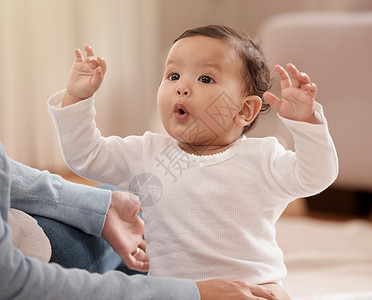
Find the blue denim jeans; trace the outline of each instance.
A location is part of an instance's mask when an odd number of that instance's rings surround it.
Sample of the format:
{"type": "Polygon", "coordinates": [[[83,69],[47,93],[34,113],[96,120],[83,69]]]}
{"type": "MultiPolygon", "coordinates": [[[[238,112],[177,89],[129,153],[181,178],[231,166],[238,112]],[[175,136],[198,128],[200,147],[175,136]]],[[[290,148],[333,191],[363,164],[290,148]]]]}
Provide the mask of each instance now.
{"type": "Polygon", "coordinates": [[[58,263],[59,264],[66,268],[76,268],[85,269],[91,272],[103,273],[109,270],[115,269],[121,262],[120,258],[108,244],[104,239],[95,236],[89,235],[76,228],[48,218],[33,215],[48,237],[50,241],[52,249],[52,254],[50,262],[58,263]]]}
{"type": "Polygon", "coordinates": [[[146,274],[131,270],[126,266],[120,257],[103,238],[87,234],[78,229],[60,222],[44,217],[33,215],[48,237],[50,241],[52,249],[52,253],[50,262],[56,263],[66,268],[75,268],[84,269],[92,273],[104,273],[110,270],[119,270],[129,275],[138,274],[146,274]]]}

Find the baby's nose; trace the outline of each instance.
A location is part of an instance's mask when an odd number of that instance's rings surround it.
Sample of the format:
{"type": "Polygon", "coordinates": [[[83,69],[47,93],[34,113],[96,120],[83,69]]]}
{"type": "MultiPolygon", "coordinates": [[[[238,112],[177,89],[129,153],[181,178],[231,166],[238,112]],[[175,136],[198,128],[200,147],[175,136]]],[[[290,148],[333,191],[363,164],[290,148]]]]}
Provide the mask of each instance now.
{"type": "Polygon", "coordinates": [[[185,96],[189,95],[189,92],[187,88],[183,87],[178,87],[176,91],[177,93],[177,95],[181,96],[185,96]]]}

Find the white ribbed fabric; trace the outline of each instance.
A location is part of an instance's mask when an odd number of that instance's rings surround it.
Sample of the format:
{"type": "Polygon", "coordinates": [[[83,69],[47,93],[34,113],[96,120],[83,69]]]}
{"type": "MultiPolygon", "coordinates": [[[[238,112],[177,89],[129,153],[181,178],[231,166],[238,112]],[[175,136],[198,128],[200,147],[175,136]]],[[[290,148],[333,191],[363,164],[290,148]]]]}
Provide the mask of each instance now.
{"type": "Polygon", "coordinates": [[[275,138],[242,138],[236,141],[232,147],[221,153],[209,156],[196,156],[184,152],[172,138],[163,135],[147,132],[142,136],[116,137],[102,138],[94,122],[95,111],[92,98],[62,109],[57,108],[63,93],[59,92],[49,100],[49,107],[55,124],[65,160],[76,173],[95,181],[112,184],[125,189],[129,189],[140,197],[146,228],[145,236],[150,264],[149,275],[202,280],[213,278],[227,278],[243,280],[253,283],[279,282],[286,274],[283,255],[275,240],[275,223],[288,203],[295,199],[320,192],[333,182],[338,172],[337,155],[320,105],[316,103],[318,117],[322,124],[316,125],[282,119],[294,135],[297,152],[286,151],[275,138]]]}

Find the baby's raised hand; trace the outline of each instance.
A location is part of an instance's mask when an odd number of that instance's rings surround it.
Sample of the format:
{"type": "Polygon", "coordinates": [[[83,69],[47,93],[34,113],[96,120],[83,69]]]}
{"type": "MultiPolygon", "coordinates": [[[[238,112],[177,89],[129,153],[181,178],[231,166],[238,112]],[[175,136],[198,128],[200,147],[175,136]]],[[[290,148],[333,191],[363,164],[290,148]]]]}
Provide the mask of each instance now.
{"type": "Polygon", "coordinates": [[[280,116],[293,120],[306,122],[315,124],[319,122],[314,113],[314,104],[317,88],[315,84],[311,82],[309,76],[305,73],[299,72],[293,64],[288,64],[287,68],[291,76],[286,71],[283,67],[276,65],[275,69],[281,79],[280,83],[282,91],[282,99],[277,98],[276,96],[269,92],[264,93],[264,99],[277,111],[280,116]]]}
{"type": "Polygon", "coordinates": [[[91,97],[99,88],[103,80],[107,68],[105,60],[101,57],[96,57],[95,58],[93,48],[85,44],[84,49],[86,53],[85,59],[81,50],[79,49],[75,49],[75,59],[69,74],[67,82],[67,86],[65,95],[62,101],[62,106],[65,106],[76,103],[84,99],[91,97]]]}

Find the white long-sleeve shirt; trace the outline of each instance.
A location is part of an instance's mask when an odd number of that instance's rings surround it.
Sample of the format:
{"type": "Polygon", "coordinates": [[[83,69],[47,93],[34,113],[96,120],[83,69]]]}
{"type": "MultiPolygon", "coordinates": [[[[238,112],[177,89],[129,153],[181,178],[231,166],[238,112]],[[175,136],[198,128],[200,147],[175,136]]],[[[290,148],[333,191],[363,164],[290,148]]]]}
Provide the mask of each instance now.
{"type": "Polygon", "coordinates": [[[228,150],[214,155],[198,156],[186,153],[178,145],[177,141],[168,136],[147,132],[143,136],[113,137],[103,138],[94,122],[95,111],[93,97],[62,109],[58,108],[64,92],[60,92],[50,98],[49,106],[57,131],[64,158],[71,169],[80,175],[95,181],[112,184],[137,194],[142,204],[148,255],[150,262],[150,275],[203,280],[214,278],[226,278],[243,280],[256,284],[280,281],[286,274],[282,253],[275,240],[275,224],[288,203],[294,199],[319,193],[330,185],[336,178],[338,171],[337,155],[320,105],[315,103],[316,114],[321,123],[316,125],[281,118],[293,134],[295,141],[295,152],[285,150],[275,138],[239,138],[228,150]]]}

